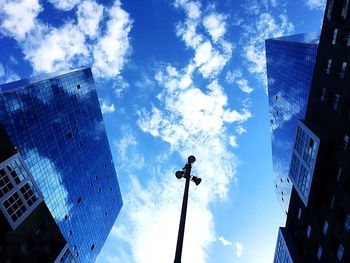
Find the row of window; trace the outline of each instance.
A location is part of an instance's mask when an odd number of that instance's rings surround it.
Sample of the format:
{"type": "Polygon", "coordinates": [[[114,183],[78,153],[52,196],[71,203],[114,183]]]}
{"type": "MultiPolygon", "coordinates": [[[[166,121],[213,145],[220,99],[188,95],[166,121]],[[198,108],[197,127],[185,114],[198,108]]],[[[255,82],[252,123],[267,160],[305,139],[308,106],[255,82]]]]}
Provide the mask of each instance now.
{"type": "Polygon", "coordinates": [[[332,59],[328,59],[327,61],[326,59],[325,65],[323,69],[323,72],[329,75],[334,67],[335,69],[335,75],[339,77],[340,79],[344,79],[345,75],[348,65],[348,63],[344,61],[337,65],[339,66],[335,66],[332,64],[334,64],[332,59]]]}
{"type": "MultiPolygon", "coordinates": [[[[343,0],[341,4],[341,10],[340,17],[345,20],[348,16],[349,6],[349,0],[343,0]]],[[[327,18],[329,22],[332,18],[334,9],[334,0],[332,0],[328,1],[327,18]]]]}

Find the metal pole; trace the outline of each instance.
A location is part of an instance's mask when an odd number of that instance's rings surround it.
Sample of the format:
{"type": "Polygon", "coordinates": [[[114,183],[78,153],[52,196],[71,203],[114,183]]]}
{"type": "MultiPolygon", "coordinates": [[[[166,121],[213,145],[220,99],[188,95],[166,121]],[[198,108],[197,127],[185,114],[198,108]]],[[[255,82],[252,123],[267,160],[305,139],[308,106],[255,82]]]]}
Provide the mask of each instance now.
{"type": "Polygon", "coordinates": [[[178,235],[176,250],[175,258],[174,263],[181,263],[181,259],[183,243],[185,226],[186,217],[187,209],[188,197],[191,169],[191,165],[192,164],[188,163],[185,166],[185,176],[186,180],[182,206],[180,221],[178,235]]]}

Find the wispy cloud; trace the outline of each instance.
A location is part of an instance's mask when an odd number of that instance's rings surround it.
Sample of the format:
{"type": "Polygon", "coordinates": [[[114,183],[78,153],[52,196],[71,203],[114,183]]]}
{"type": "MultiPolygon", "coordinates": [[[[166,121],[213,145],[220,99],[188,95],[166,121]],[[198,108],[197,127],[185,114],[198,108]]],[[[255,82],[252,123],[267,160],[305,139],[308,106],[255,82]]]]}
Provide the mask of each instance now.
{"type": "Polygon", "coordinates": [[[245,60],[248,71],[256,77],[262,85],[266,88],[266,66],[265,43],[265,39],[277,37],[290,34],[294,31],[294,25],[290,22],[286,13],[285,5],[279,3],[279,1],[264,1],[250,0],[249,3],[244,5],[246,12],[250,19],[248,24],[242,21],[237,25],[243,30],[240,42],[243,47],[242,55],[245,60]],[[281,14],[276,17],[272,15],[272,9],[276,10],[281,14]]]}
{"type": "Polygon", "coordinates": [[[0,63],[0,83],[6,83],[21,79],[20,78],[19,75],[13,71],[9,68],[8,67],[4,67],[2,63],[0,63]]]}
{"type": "Polygon", "coordinates": [[[237,70],[228,71],[226,75],[226,80],[229,84],[233,84],[235,83],[239,88],[242,91],[249,94],[250,93],[253,91],[253,88],[249,85],[248,80],[244,78],[242,73],[240,70],[236,69],[237,70]]]}
{"type": "Polygon", "coordinates": [[[113,145],[118,149],[119,156],[118,154],[118,159],[120,160],[119,164],[119,168],[124,170],[128,172],[132,171],[134,169],[141,169],[145,166],[145,162],[144,158],[137,150],[138,143],[130,127],[124,125],[121,129],[122,135],[121,139],[113,141],[113,145]]]}
{"type": "Polygon", "coordinates": [[[235,253],[237,257],[241,257],[243,252],[243,246],[240,242],[236,242],[235,245],[235,253]]]}
{"type": "Polygon", "coordinates": [[[309,8],[315,10],[323,10],[325,8],[326,0],[305,0],[305,5],[309,8]]]}
{"type": "Polygon", "coordinates": [[[231,241],[227,240],[222,236],[221,236],[217,238],[218,241],[222,243],[223,246],[233,246],[233,243],[231,241]]]}
{"type": "MultiPolygon", "coordinates": [[[[186,230],[186,241],[183,252],[183,262],[205,262],[207,249],[215,239],[214,222],[213,215],[209,208],[209,204],[219,199],[226,199],[229,189],[229,184],[234,177],[238,161],[230,148],[238,146],[235,137],[227,131],[227,126],[233,124],[241,125],[249,119],[252,115],[248,107],[243,106],[237,109],[230,108],[228,104],[228,98],[217,77],[231,57],[232,46],[224,39],[227,26],[225,22],[226,17],[212,9],[207,9],[203,14],[200,2],[175,0],[175,7],[182,9],[186,15],[185,20],[177,24],[176,33],[185,43],[187,47],[193,50],[193,57],[189,59],[188,64],[182,68],[169,64],[162,63],[155,75],[156,85],[162,88],[157,96],[158,102],[149,108],[141,108],[138,112],[138,124],[142,131],[169,144],[170,152],[180,155],[185,161],[190,153],[198,157],[193,171],[204,179],[199,187],[191,186],[189,208],[191,212],[187,215],[186,230]],[[203,78],[207,80],[207,84],[198,86],[193,75],[199,72],[203,78]],[[205,31],[199,29],[200,24],[204,25],[205,31]],[[213,32],[216,27],[219,31],[213,32]]],[[[175,169],[164,165],[168,157],[164,160],[158,159],[157,175],[148,175],[149,180],[142,182],[135,176],[131,176],[131,184],[125,200],[125,205],[128,209],[121,225],[122,229],[115,232],[130,245],[135,262],[168,262],[173,260],[175,249],[181,202],[179,198],[183,191],[183,184],[173,179],[175,169]],[[162,249],[158,249],[154,244],[162,244],[162,249]]],[[[122,140],[117,142],[120,152],[134,146],[135,142],[129,132],[125,132],[122,140]]]]}
{"type": "Polygon", "coordinates": [[[226,239],[222,236],[221,236],[216,239],[216,240],[220,242],[223,246],[228,247],[232,247],[234,250],[234,252],[237,257],[241,257],[243,253],[243,245],[239,242],[237,242],[234,244],[230,241],[226,239]]]}
{"type": "Polygon", "coordinates": [[[103,99],[100,103],[102,113],[104,114],[106,113],[110,113],[115,112],[115,105],[112,103],[108,103],[108,101],[104,100],[103,99]]]}
{"type": "Polygon", "coordinates": [[[201,6],[199,2],[191,1],[175,1],[175,6],[182,9],[186,12],[187,16],[185,20],[177,24],[176,31],[177,35],[183,39],[187,47],[191,48],[195,51],[195,55],[191,62],[192,68],[197,68],[204,78],[215,78],[231,58],[232,54],[232,44],[225,40],[224,37],[226,30],[226,17],[212,10],[203,18],[202,15],[201,6]],[[204,27],[209,34],[210,38],[203,34],[198,32],[198,28],[202,23],[204,27]]]}

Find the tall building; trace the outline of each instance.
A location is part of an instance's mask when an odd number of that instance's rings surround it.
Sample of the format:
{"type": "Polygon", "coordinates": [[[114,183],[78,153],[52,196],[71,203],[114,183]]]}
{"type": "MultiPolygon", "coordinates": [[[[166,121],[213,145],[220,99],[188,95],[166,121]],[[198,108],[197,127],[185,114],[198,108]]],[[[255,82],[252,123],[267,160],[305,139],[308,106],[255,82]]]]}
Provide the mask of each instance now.
{"type": "Polygon", "coordinates": [[[319,35],[311,33],[288,36],[265,40],[267,68],[268,90],[271,132],[273,170],[275,181],[275,190],[279,201],[286,214],[287,214],[292,187],[292,183],[288,176],[289,167],[298,120],[304,118],[310,89],[313,71],[315,66],[319,35]]]}
{"type": "Polygon", "coordinates": [[[92,74],[89,68],[71,71],[18,81],[0,86],[0,120],[14,145],[19,148],[24,161],[28,166],[38,186],[49,209],[65,238],[71,246],[75,256],[82,262],[93,262],[101,249],[111,229],[122,206],[122,199],[102,116],[92,74]]]}
{"type": "Polygon", "coordinates": [[[350,93],[349,84],[350,76],[349,71],[350,25],[349,0],[329,0],[327,3],[316,61],[305,118],[299,121],[290,165],[289,176],[293,183],[293,188],[285,227],[280,228],[274,262],[278,263],[283,262],[350,262],[350,147],[349,143],[350,129],[350,93]]]}
{"type": "Polygon", "coordinates": [[[42,195],[35,182],[18,149],[13,146],[2,126],[0,124],[0,256],[1,262],[53,262],[72,263],[76,262],[69,244],[65,240],[56,223],[43,200],[42,195]]]}

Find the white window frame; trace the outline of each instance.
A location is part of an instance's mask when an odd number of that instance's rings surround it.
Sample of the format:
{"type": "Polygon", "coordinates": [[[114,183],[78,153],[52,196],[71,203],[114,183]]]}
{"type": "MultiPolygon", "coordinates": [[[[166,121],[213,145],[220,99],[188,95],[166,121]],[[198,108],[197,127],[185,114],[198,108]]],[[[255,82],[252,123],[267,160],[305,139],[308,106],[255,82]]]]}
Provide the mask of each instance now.
{"type": "Polygon", "coordinates": [[[320,140],[300,119],[298,122],[297,133],[292,153],[291,161],[289,169],[289,177],[302,200],[305,206],[307,206],[309,195],[311,188],[315,166],[317,161],[318,151],[320,144],[320,140]],[[313,141],[313,146],[310,145],[311,141],[313,141]]]}
{"type": "Polygon", "coordinates": [[[4,161],[0,165],[0,169],[4,169],[8,178],[12,182],[13,188],[3,196],[0,199],[0,209],[4,215],[13,230],[15,230],[31,213],[43,200],[43,197],[33,177],[20,154],[21,153],[17,153],[4,161]],[[4,205],[4,202],[14,194],[17,193],[25,207],[26,210],[17,220],[13,221],[7,210],[4,205]],[[25,173],[24,179],[17,184],[11,175],[9,169],[8,171],[7,166],[14,161],[16,161],[20,164],[19,169],[25,173]],[[27,184],[31,184],[36,189],[32,189],[37,195],[37,199],[30,207],[28,204],[20,189],[27,184]]]}

